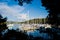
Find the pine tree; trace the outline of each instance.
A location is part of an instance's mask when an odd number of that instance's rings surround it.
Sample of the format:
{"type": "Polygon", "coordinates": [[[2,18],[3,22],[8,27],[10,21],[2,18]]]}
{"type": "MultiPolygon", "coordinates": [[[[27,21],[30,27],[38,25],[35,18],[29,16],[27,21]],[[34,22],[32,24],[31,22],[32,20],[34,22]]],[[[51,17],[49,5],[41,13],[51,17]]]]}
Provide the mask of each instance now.
{"type": "Polygon", "coordinates": [[[1,32],[6,29],[7,29],[7,25],[6,24],[7,18],[3,18],[1,14],[0,15],[0,32],[1,32]]]}

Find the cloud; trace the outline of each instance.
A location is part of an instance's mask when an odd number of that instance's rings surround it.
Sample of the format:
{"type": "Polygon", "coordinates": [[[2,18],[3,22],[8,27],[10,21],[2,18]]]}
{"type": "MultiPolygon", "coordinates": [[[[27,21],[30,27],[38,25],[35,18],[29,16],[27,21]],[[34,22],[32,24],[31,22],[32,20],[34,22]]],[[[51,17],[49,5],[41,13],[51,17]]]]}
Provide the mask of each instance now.
{"type": "Polygon", "coordinates": [[[20,19],[19,18],[23,19],[28,20],[29,16],[29,11],[25,12],[27,13],[23,13],[19,15],[20,16],[16,18],[20,19]]]}
{"type": "Polygon", "coordinates": [[[15,19],[18,20],[18,19],[26,19],[27,18],[27,14],[28,12],[25,13],[25,12],[23,12],[25,10],[25,7],[22,7],[18,5],[14,5],[14,6],[8,6],[7,4],[4,4],[4,3],[0,3],[0,14],[2,14],[5,17],[7,16],[8,17],[8,20],[14,20],[15,19]],[[21,13],[22,12],[22,13],[21,13]]]}
{"type": "MultiPolygon", "coordinates": [[[[20,7],[19,5],[11,6],[5,5],[7,4],[3,4],[1,5],[0,6],[0,12],[6,12],[3,14],[8,14],[12,15],[17,14],[17,15],[21,13],[19,12],[22,12],[24,9],[24,7],[20,7]]],[[[0,2],[0,4],[1,4],[1,3],[0,2]]]]}

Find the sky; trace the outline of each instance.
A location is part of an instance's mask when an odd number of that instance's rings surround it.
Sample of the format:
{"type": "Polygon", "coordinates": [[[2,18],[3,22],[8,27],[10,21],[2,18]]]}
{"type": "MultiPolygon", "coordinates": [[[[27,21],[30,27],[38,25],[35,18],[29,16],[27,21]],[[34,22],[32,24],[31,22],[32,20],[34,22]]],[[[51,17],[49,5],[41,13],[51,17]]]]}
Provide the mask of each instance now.
{"type": "Polygon", "coordinates": [[[44,9],[46,8],[42,6],[41,0],[36,1],[38,0],[33,0],[32,3],[33,4],[25,4],[22,6],[18,5],[18,1],[10,0],[0,0],[0,13],[3,17],[7,17],[8,21],[22,21],[36,18],[46,18],[46,17],[48,14],[47,10],[44,9]]]}

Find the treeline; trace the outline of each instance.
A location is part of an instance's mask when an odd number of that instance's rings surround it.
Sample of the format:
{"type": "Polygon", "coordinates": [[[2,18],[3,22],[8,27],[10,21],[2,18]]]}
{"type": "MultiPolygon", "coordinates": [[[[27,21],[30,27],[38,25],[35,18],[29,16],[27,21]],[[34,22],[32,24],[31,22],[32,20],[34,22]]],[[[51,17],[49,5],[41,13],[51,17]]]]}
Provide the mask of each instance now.
{"type": "Polygon", "coordinates": [[[37,24],[42,24],[46,23],[47,19],[45,18],[37,18],[35,19],[28,20],[21,22],[19,22],[7,21],[7,24],[16,24],[14,23],[20,24],[24,24],[22,23],[29,24],[27,23],[32,24],[34,24],[32,23],[37,24]]]}
{"type": "Polygon", "coordinates": [[[46,20],[46,18],[38,18],[34,19],[28,20],[24,22],[20,22],[22,23],[26,23],[27,25],[27,23],[32,24],[42,24],[46,23],[47,18],[46,20]]]}

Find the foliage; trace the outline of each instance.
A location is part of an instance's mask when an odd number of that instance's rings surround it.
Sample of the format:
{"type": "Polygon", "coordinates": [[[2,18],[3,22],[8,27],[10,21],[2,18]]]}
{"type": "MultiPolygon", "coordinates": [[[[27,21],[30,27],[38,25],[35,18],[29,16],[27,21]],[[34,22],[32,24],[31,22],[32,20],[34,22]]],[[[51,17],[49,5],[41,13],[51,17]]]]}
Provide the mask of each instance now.
{"type": "Polygon", "coordinates": [[[48,23],[51,24],[60,25],[60,20],[59,22],[60,18],[60,0],[41,0],[42,2],[42,7],[43,5],[46,9],[46,11],[47,9],[49,13],[47,17],[48,19],[48,23]]]}
{"type": "MultiPolygon", "coordinates": [[[[29,24],[33,24],[34,23],[34,24],[44,24],[44,22],[46,23],[46,18],[37,18],[37,19],[31,19],[31,20],[28,20],[24,22],[23,23],[25,23],[25,24],[29,22],[29,24]]],[[[22,23],[22,22],[21,22],[22,23]]]]}
{"type": "Polygon", "coordinates": [[[6,32],[5,34],[3,38],[3,39],[10,40],[28,40],[28,35],[24,32],[21,31],[19,32],[15,30],[8,30],[7,34],[6,32]]]}
{"type": "Polygon", "coordinates": [[[7,29],[7,25],[6,24],[7,18],[3,18],[0,14],[0,32],[6,29],[7,29]]]}
{"type": "Polygon", "coordinates": [[[6,24],[7,18],[3,18],[1,14],[0,15],[0,39],[2,39],[2,30],[3,32],[6,28],[7,30],[7,25],[6,24]]]}
{"type": "MultiPolygon", "coordinates": [[[[32,0],[18,0],[18,5],[19,4],[21,6],[23,6],[24,3],[28,3],[27,4],[31,3],[32,0]]],[[[17,0],[14,0],[16,1],[17,1],[17,0]]]]}

